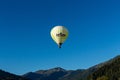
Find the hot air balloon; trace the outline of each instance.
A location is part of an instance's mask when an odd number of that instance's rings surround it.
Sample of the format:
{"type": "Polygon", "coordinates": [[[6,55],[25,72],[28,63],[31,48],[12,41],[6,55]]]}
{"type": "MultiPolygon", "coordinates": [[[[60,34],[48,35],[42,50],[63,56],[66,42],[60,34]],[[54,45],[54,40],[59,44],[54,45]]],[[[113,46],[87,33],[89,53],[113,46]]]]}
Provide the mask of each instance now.
{"type": "Polygon", "coordinates": [[[68,36],[68,30],[63,26],[55,26],[51,31],[50,33],[52,38],[57,44],[60,49],[61,47],[61,46],[67,38],[68,36]]]}

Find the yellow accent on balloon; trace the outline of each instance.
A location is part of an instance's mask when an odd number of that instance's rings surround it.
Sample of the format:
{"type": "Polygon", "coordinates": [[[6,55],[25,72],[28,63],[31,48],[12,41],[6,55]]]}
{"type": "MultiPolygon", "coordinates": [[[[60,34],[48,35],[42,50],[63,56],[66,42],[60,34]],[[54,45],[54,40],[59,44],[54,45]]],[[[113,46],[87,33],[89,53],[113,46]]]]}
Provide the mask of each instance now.
{"type": "Polygon", "coordinates": [[[67,39],[68,35],[68,31],[65,27],[61,26],[55,26],[51,31],[51,33],[50,33],[53,40],[59,45],[63,43],[65,43],[63,42],[67,39]]]}

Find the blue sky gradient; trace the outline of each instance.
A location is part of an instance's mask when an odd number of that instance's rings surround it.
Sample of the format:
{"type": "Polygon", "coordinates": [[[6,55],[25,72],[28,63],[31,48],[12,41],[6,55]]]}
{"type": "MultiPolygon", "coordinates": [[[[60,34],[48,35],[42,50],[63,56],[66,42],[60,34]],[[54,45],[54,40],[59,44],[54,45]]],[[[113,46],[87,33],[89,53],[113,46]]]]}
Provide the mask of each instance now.
{"type": "Polygon", "coordinates": [[[30,71],[35,71],[41,69],[47,69],[55,67],[61,67],[67,69],[85,69],[90,67],[94,65],[107,60],[114,57],[120,53],[120,1],[118,0],[1,0],[0,3],[0,68],[9,72],[17,74],[23,74],[30,71]],[[69,29],[69,36],[65,43],[63,44],[61,49],[58,49],[58,47],[51,38],[50,34],[50,30],[57,25],[62,25],[69,29]]]}

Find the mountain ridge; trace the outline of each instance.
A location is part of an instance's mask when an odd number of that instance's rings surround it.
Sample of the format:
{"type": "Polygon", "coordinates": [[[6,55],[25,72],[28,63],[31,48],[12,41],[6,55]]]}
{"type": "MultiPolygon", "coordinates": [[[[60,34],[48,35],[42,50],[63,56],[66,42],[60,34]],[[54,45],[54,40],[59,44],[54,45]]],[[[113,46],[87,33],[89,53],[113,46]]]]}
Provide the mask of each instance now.
{"type": "Polygon", "coordinates": [[[17,75],[1,70],[0,71],[0,80],[120,80],[120,63],[119,65],[120,61],[120,55],[117,56],[111,59],[101,63],[93,66],[87,69],[83,69],[71,70],[67,70],[60,67],[56,67],[51,69],[43,70],[38,70],[34,72],[29,72],[21,76],[17,75]]]}
{"type": "Polygon", "coordinates": [[[24,77],[10,73],[2,70],[0,70],[0,80],[30,80],[32,79],[28,79],[24,77]]]}
{"type": "MultiPolygon", "coordinates": [[[[67,70],[60,67],[58,67],[46,70],[40,70],[33,72],[33,74],[36,73],[39,75],[39,74],[43,77],[38,79],[40,80],[75,80],[73,79],[80,80],[88,80],[88,79],[91,74],[95,74],[93,73],[105,66],[111,64],[116,60],[119,58],[120,58],[120,55],[117,56],[111,59],[96,65],[91,67],[87,69],[83,69],[73,70],[67,70]],[[63,75],[58,76],[56,75],[61,74],[63,75]],[[53,77],[57,77],[55,79],[53,77]],[[50,77],[51,75],[52,77],[52,78],[50,77]]],[[[27,75],[27,77],[32,79],[33,80],[37,80],[33,78],[35,77],[32,78],[28,75],[32,75],[30,73],[25,75],[27,75]]],[[[26,76],[22,75],[25,77],[26,77],[26,76]]]]}

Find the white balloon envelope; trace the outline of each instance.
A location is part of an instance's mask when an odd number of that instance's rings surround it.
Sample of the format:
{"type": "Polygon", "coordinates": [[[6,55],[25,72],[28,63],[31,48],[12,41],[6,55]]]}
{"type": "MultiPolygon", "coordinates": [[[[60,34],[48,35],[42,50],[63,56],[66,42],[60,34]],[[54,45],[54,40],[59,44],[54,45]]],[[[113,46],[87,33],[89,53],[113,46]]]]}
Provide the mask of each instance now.
{"type": "Polygon", "coordinates": [[[66,28],[63,26],[55,26],[51,31],[50,33],[53,40],[57,43],[59,48],[61,48],[61,46],[67,38],[68,36],[68,32],[67,28],[66,28]]]}

